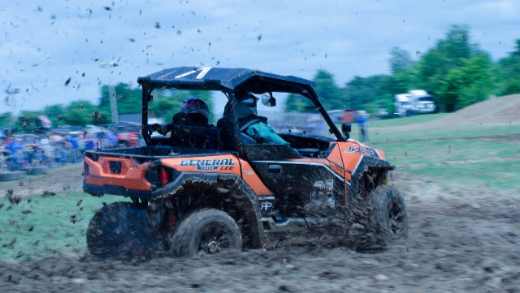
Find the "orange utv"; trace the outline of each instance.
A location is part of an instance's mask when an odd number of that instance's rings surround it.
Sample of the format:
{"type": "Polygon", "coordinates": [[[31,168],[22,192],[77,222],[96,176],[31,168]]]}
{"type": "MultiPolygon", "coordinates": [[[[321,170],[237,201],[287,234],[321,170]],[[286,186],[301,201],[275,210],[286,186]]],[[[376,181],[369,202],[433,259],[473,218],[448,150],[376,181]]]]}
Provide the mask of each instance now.
{"type": "Polygon", "coordinates": [[[227,249],[262,248],[272,236],[297,231],[304,233],[313,227],[332,227],[321,229],[348,239],[359,249],[384,247],[390,241],[407,235],[407,215],[403,199],[395,188],[388,184],[388,172],[394,168],[384,158],[384,153],[349,138],[349,127],[342,127],[343,133],[339,131],[322,105],[310,81],[292,76],[284,76],[241,68],[179,67],[164,70],[138,79],[142,92],[142,134],[147,145],[142,147],[100,150],[87,152],[84,163],[84,191],[95,196],[106,194],[125,196],[128,200],[104,205],[91,220],[87,232],[87,243],[90,254],[101,257],[138,255],[157,250],[165,250],[176,256],[190,256],[201,252],[214,253],[227,249]],[[298,94],[319,112],[333,138],[294,132],[278,133],[288,144],[271,144],[259,143],[242,131],[237,121],[235,109],[245,93],[266,96],[270,102],[276,101],[272,93],[298,94]],[[149,125],[149,104],[157,93],[173,90],[205,90],[222,92],[227,98],[226,110],[216,126],[202,127],[171,123],[165,136],[155,133],[162,126],[154,124],[149,125]]]}

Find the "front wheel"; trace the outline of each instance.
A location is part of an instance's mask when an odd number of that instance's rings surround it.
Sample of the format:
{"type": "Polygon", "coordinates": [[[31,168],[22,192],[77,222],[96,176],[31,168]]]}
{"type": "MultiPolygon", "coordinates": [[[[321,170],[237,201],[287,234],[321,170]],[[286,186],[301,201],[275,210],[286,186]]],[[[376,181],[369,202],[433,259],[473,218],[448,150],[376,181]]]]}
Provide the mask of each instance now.
{"type": "Polygon", "coordinates": [[[360,220],[360,231],[354,230],[354,239],[356,249],[362,251],[377,251],[386,248],[392,242],[398,239],[407,237],[408,233],[408,217],[404,200],[398,190],[392,186],[382,185],[373,190],[368,196],[368,204],[366,208],[366,218],[360,220]]]}
{"type": "Polygon", "coordinates": [[[373,191],[371,200],[373,205],[376,228],[380,235],[386,242],[402,238],[406,238],[408,233],[408,217],[403,197],[396,188],[389,186],[380,186],[373,191]]]}
{"type": "Polygon", "coordinates": [[[171,247],[172,251],[175,256],[192,256],[198,253],[214,254],[226,250],[234,249],[239,250],[242,246],[242,239],[240,229],[234,219],[224,212],[220,210],[212,209],[205,209],[196,211],[191,214],[180,223],[170,240],[171,247]]]}

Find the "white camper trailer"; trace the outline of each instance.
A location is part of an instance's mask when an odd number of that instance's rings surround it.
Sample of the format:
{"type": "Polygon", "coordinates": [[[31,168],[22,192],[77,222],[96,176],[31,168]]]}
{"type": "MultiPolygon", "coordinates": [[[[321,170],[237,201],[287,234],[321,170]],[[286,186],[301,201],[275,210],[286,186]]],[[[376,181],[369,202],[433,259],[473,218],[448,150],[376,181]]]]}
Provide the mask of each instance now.
{"type": "Polygon", "coordinates": [[[411,90],[407,93],[399,94],[395,95],[395,104],[396,114],[400,116],[405,116],[415,114],[420,114],[433,113],[436,108],[435,104],[431,95],[429,95],[426,91],[422,90],[411,90]]]}

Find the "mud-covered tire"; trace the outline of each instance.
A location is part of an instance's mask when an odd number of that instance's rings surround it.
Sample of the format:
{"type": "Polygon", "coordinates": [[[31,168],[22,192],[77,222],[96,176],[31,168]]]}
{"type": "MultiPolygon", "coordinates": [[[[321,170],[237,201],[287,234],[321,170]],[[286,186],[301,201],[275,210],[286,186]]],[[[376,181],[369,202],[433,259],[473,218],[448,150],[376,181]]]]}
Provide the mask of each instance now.
{"type": "Polygon", "coordinates": [[[240,229],[234,219],[226,213],[220,210],[212,209],[202,209],[194,212],[184,219],[179,225],[170,239],[170,246],[172,254],[179,257],[190,256],[203,252],[210,254],[217,253],[222,250],[241,249],[242,245],[242,239],[240,229]]]}
{"type": "Polygon", "coordinates": [[[118,202],[106,205],[98,211],[90,221],[87,231],[87,243],[88,251],[94,256],[103,258],[118,257],[127,257],[146,256],[158,250],[161,246],[161,235],[150,223],[146,210],[128,202],[118,202]]]}
{"type": "Polygon", "coordinates": [[[384,248],[393,241],[403,238],[406,238],[408,234],[408,217],[405,203],[403,198],[400,193],[394,186],[383,185],[378,187],[369,194],[370,209],[369,220],[368,224],[370,225],[369,230],[373,239],[365,249],[380,249],[384,248]]]}
{"type": "Polygon", "coordinates": [[[0,172],[0,182],[5,181],[11,181],[21,179],[25,174],[24,172],[20,171],[13,171],[11,172],[0,172]]]}

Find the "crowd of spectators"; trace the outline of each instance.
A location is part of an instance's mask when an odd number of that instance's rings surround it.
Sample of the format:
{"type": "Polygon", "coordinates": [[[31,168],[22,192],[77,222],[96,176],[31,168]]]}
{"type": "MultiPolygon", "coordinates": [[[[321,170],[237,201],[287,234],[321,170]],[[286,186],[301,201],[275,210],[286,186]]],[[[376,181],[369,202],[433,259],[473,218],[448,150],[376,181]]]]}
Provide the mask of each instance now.
{"type": "Polygon", "coordinates": [[[82,129],[71,130],[63,129],[52,129],[40,134],[13,134],[6,131],[0,131],[0,171],[21,171],[36,167],[53,167],[78,162],[82,160],[82,156],[85,151],[103,148],[117,147],[119,145],[137,144],[137,141],[121,141],[119,136],[128,137],[128,133],[116,133],[106,128],[93,126],[89,126],[82,129]]]}

